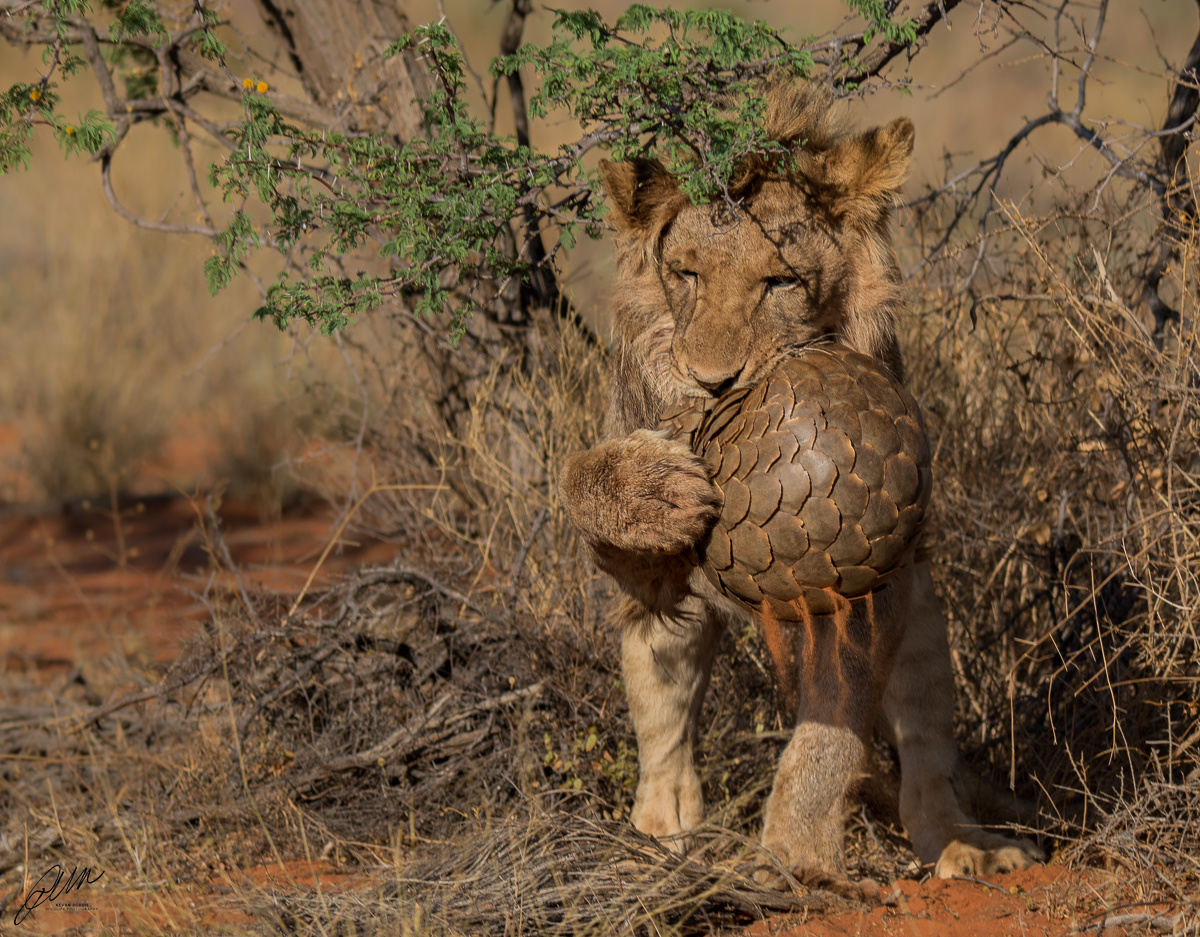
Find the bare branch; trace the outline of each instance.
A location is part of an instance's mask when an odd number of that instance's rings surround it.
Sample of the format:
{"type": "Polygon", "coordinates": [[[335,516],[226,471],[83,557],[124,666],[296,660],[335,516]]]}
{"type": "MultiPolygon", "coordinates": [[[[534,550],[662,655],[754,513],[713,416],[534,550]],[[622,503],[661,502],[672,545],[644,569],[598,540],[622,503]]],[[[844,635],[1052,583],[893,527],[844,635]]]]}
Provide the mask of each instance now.
{"type": "Polygon", "coordinates": [[[1090,70],[1095,58],[1095,51],[1102,32],[1107,12],[1108,0],[1101,0],[1098,10],[1098,17],[1092,34],[1088,42],[1088,50],[1081,68],[1078,83],[1076,104],[1071,116],[1078,121],[1086,102],[1086,83],[1090,75],[1090,70]]]}
{"type": "Polygon", "coordinates": [[[221,145],[226,149],[232,151],[236,149],[235,143],[231,140],[227,129],[215,124],[201,115],[185,103],[176,98],[173,105],[173,109],[190,120],[206,132],[213,140],[221,145]]]}
{"type": "Polygon", "coordinates": [[[86,57],[95,75],[110,117],[115,118],[124,112],[124,102],[117,92],[111,75],[101,53],[97,35],[90,24],[79,16],[72,20],[78,30],[86,57]]]}
{"type": "MultiPolygon", "coordinates": [[[[523,83],[520,71],[515,69],[507,76],[516,135],[519,145],[530,146],[529,125],[523,83]]],[[[512,0],[512,10],[500,41],[500,54],[506,56],[513,55],[519,49],[526,19],[532,7],[532,0],[512,0]]]]}
{"type": "Polygon", "coordinates": [[[1061,43],[1061,21],[1066,12],[1069,0],[1062,0],[1053,18],[1053,47],[1049,46],[1017,22],[1016,28],[1020,37],[1029,39],[1051,56],[1051,87],[1047,97],[1048,112],[1030,120],[1009,139],[997,155],[956,176],[938,189],[909,204],[930,203],[949,192],[956,192],[963,179],[979,173],[978,182],[966,196],[956,201],[953,216],[940,237],[921,263],[928,263],[942,252],[954,233],[985,191],[988,199],[980,217],[980,237],[975,263],[966,282],[967,287],[980,266],[990,217],[997,204],[995,191],[1007,162],[1013,151],[1037,129],[1048,124],[1059,124],[1069,129],[1109,163],[1111,168],[1100,185],[1106,185],[1115,176],[1131,179],[1157,193],[1163,191],[1163,179],[1135,160],[1140,147],[1129,153],[1118,152],[1101,132],[1086,124],[1082,115],[1087,101],[1087,83],[1104,27],[1107,10],[1107,0],[1100,3],[1096,22],[1087,41],[1086,53],[1079,67],[1078,90],[1073,110],[1066,112],[1058,105],[1060,64],[1064,59],[1061,43]]]}
{"type": "Polygon", "coordinates": [[[922,263],[929,263],[939,255],[983,191],[987,188],[988,198],[980,223],[981,232],[986,233],[988,220],[995,207],[995,188],[1000,179],[1007,160],[1019,144],[1038,128],[1055,121],[1054,114],[1046,114],[1029,121],[1010,139],[995,157],[983,161],[967,173],[958,175],[950,182],[924,197],[909,204],[929,203],[954,188],[962,178],[981,168],[980,180],[967,196],[959,201],[951,221],[946,225],[942,235],[931,250],[927,252],[922,263]]]}
{"type": "MultiPolygon", "coordinates": [[[[530,307],[534,305],[552,310],[561,317],[570,319],[589,341],[596,341],[595,336],[562,294],[551,257],[546,250],[538,223],[538,205],[528,201],[523,208],[525,227],[525,243],[519,254],[528,254],[530,265],[529,278],[520,284],[520,296],[522,311],[527,315],[530,307]]],[[[507,77],[518,145],[529,146],[531,141],[526,101],[522,77],[519,70],[514,69],[507,77]]],[[[501,55],[513,55],[520,45],[526,19],[532,8],[532,0],[512,0],[512,9],[500,42],[501,55]]]]}
{"type": "Polygon", "coordinates": [[[218,233],[215,228],[207,227],[179,225],[172,225],[151,221],[141,218],[130,211],[118,201],[111,183],[111,154],[104,154],[101,160],[102,174],[102,186],[112,208],[122,217],[139,227],[162,232],[188,234],[197,234],[212,238],[218,233]]]}

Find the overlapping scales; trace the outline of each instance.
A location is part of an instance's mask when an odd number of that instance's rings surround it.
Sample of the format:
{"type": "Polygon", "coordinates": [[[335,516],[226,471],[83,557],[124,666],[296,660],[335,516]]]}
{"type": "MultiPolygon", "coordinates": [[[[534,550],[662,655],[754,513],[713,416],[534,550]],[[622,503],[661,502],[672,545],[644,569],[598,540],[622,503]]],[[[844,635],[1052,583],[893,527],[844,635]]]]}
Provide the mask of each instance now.
{"type": "Polygon", "coordinates": [[[715,401],[690,398],[667,410],[659,426],[685,441],[701,456],[724,499],[719,520],[701,548],[702,567],[710,580],[725,593],[759,612],[765,604],[778,621],[798,621],[806,614],[832,613],[838,595],[850,598],[866,594],[886,581],[919,531],[931,491],[930,451],[917,401],[870,358],[837,344],[820,344],[785,362],[755,388],[734,390],[715,401]]]}

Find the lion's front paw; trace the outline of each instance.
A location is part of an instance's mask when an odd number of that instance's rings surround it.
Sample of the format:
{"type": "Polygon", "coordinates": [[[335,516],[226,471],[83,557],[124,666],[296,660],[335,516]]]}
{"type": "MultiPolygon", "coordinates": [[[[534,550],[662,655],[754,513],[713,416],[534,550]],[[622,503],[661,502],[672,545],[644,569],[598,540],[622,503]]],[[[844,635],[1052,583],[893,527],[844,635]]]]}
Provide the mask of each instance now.
{"type": "Polygon", "coordinates": [[[703,804],[699,781],[694,772],[683,776],[667,777],[655,782],[639,784],[631,819],[635,827],[641,832],[659,839],[678,852],[686,852],[685,834],[702,820],[703,804]]]}
{"type": "Polygon", "coordinates": [[[720,495],[711,482],[701,460],[689,448],[654,431],[641,430],[569,458],[562,482],[563,500],[572,521],[594,546],[637,554],[677,555],[695,546],[714,524],[720,509],[720,495]]]}
{"type": "Polygon", "coordinates": [[[995,837],[985,846],[972,845],[958,840],[952,841],[943,851],[935,866],[935,875],[940,878],[949,878],[959,875],[976,875],[1008,872],[1041,864],[1045,858],[1043,852],[1031,841],[1022,839],[1018,840],[995,837]]]}

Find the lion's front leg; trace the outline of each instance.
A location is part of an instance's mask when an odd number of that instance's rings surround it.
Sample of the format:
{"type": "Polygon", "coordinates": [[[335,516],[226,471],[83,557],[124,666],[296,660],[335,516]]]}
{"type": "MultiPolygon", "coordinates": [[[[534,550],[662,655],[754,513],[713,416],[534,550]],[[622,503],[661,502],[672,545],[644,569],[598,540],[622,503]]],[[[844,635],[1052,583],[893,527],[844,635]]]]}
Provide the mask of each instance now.
{"type": "Polygon", "coordinates": [[[617,612],[622,628],[622,670],[638,745],[639,781],[631,820],[640,831],[661,838],[674,838],[673,847],[684,850],[682,835],[699,823],[703,814],[701,786],[694,767],[693,752],[698,733],[698,722],[723,624],[697,596],[688,597],[673,617],[655,615],[635,600],[625,600],[617,612]]]}
{"type": "Polygon", "coordinates": [[[956,782],[960,774],[959,757],[953,734],[954,692],[952,668],[945,628],[927,563],[920,563],[897,574],[911,576],[906,630],[883,698],[883,728],[897,749],[901,771],[900,814],[910,839],[922,862],[935,864],[935,875],[945,878],[961,874],[985,874],[1027,867],[1044,861],[1042,851],[1029,840],[1010,838],[981,829],[966,810],[963,793],[956,782]]]}
{"type": "Polygon", "coordinates": [[[684,445],[657,432],[643,429],[567,458],[559,488],[568,516],[586,541],[599,567],[610,574],[625,591],[656,612],[672,613],[688,591],[688,581],[696,565],[695,546],[709,532],[719,512],[720,497],[699,458],[684,445]]]}

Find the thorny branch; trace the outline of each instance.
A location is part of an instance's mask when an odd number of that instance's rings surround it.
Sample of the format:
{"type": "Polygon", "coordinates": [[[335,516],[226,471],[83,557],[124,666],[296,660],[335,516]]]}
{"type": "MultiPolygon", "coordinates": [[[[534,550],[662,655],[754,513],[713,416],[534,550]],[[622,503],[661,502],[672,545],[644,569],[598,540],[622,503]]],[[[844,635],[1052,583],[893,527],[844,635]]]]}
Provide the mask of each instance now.
{"type": "Polygon", "coordinates": [[[835,80],[842,83],[848,80],[860,81],[864,77],[874,77],[879,75],[885,67],[903,53],[907,54],[909,62],[918,53],[928,35],[939,22],[947,22],[948,13],[959,5],[962,0],[932,0],[915,16],[911,17],[915,25],[916,41],[912,43],[893,42],[883,39],[865,48],[861,37],[844,45],[839,51],[843,51],[851,57],[862,50],[855,67],[843,66],[837,74],[835,80]]]}

